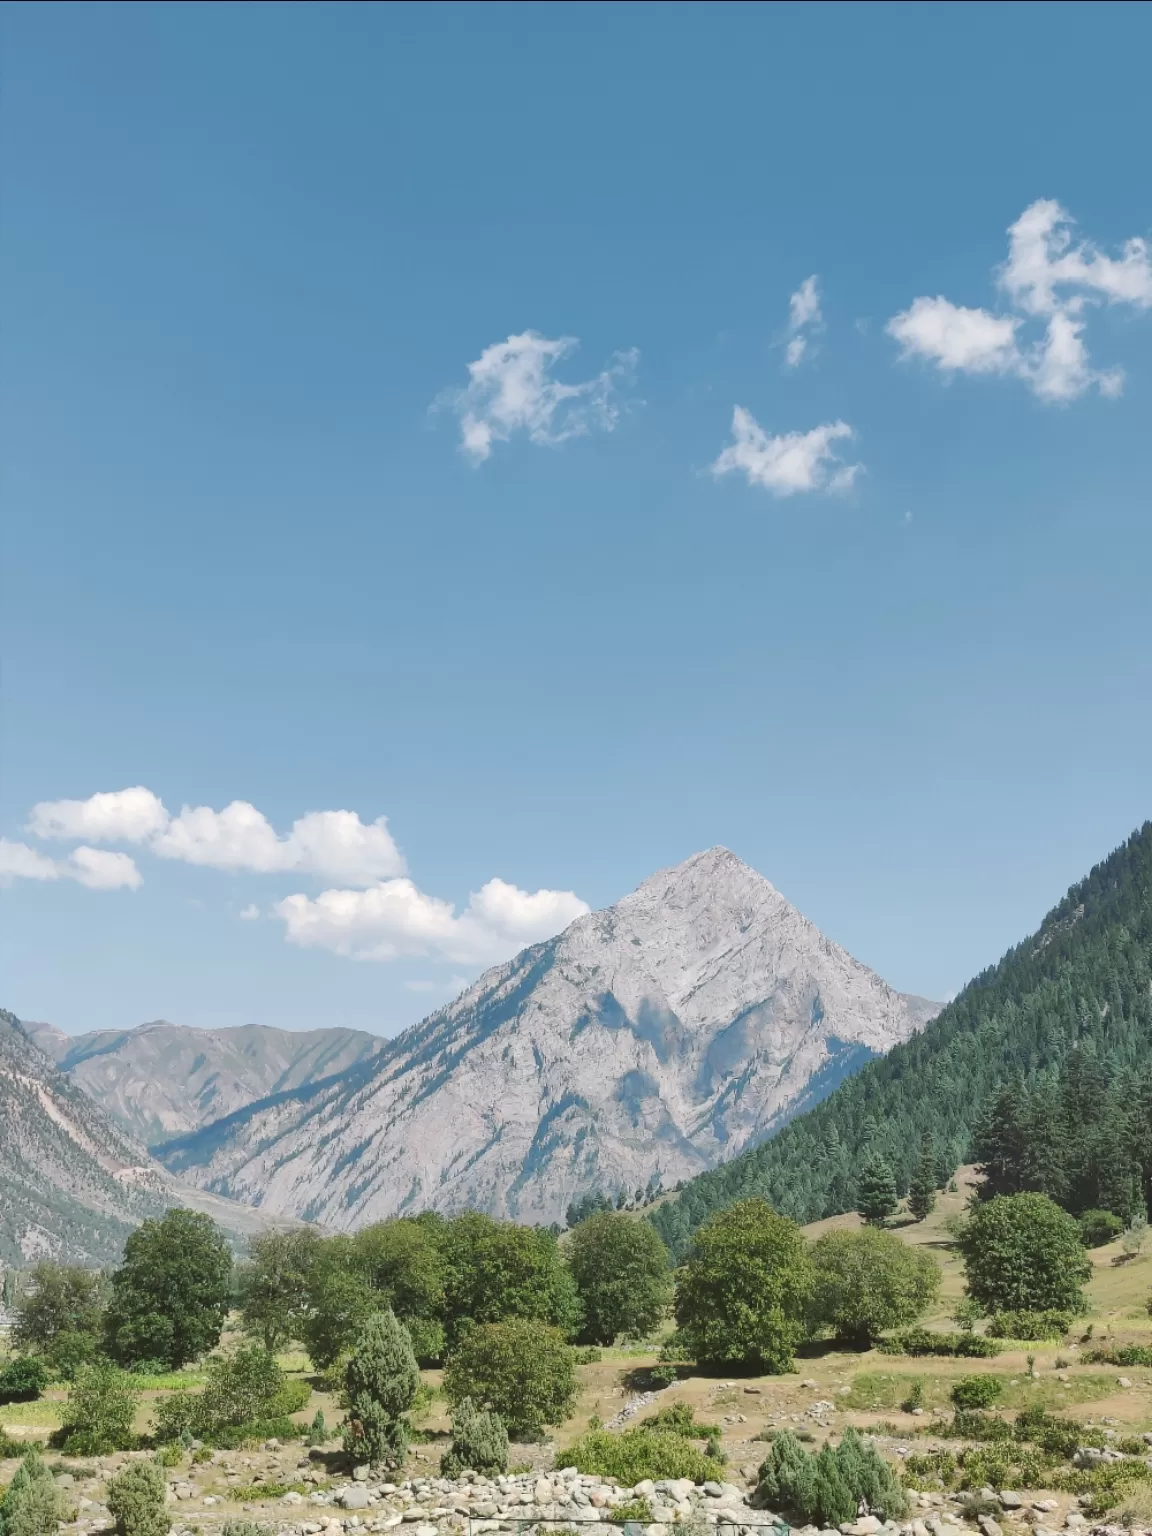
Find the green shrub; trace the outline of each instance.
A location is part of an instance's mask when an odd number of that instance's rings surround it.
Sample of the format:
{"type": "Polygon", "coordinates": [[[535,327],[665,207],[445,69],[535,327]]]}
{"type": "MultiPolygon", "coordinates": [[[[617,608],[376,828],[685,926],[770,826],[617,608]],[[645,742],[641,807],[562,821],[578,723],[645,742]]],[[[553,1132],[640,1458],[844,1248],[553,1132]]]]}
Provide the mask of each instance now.
{"type": "Polygon", "coordinates": [[[81,1368],[71,1387],[61,1415],[62,1428],[53,1438],[67,1455],[96,1456],[133,1448],[138,1441],[132,1427],[140,1396],[129,1375],[106,1360],[98,1360],[92,1364],[81,1368]]]}
{"type": "Polygon", "coordinates": [[[33,1356],[20,1356],[7,1362],[0,1371],[0,1404],[37,1400],[48,1385],[49,1373],[43,1361],[33,1356]]]}
{"type": "Polygon", "coordinates": [[[1104,1246],[1120,1237],[1124,1230],[1124,1221],[1110,1211],[1094,1209],[1085,1212],[1078,1218],[1082,1244],[1087,1248],[1092,1249],[1104,1246]]]}
{"type": "Polygon", "coordinates": [[[978,1410],[958,1410],[954,1415],[951,1426],[947,1429],[938,1429],[937,1432],[949,1434],[955,1438],[983,1442],[1007,1441],[1014,1438],[1013,1428],[1008,1422],[995,1416],[988,1415],[978,1410]]]}
{"type": "Polygon", "coordinates": [[[917,1380],[911,1389],[908,1395],[901,1403],[901,1410],[909,1414],[923,1407],[924,1392],[923,1383],[917,1380]]]}
{"type": "Polygon", "coordinates": [[[206,1384],[202,1392],[182,1391],[161,1399],[156,1406],[153,1429],[157,1441],[168,1442],[187,1434],[224,1448],[253,1439],[295,1437],[300,1431],[288,1416],[304,1407],[312,1393],[306,1382],[288,1379],[273,1357],[259,1344],[248,1342],[227,1355],[214,1356],[208,1363],[206,1384]]]}
{"type": "Polygon", "coordinates": [[[913,1452],[904,1459],[905,1484],[918,1491],[947,1491],[953,1487],[957,1472],[957,1459],[955,1453],[945,1448],[927,1452],[913,1452]]]}
{"type": "Polygon", "coordinates": [[[679,1371],[676,1365],[663,1363],[651,1367],[648,1372],[648,1378],[652,1388],[661,1389],[673,1385],[679,1378],[679,1371]]]}
{"type": "Polygon", "coordinates": [[[311,1446],[318,1446],[322,1444],[330,1437],[323,1410],[318,1409],[311,1422],[305,1440],[311,1446]]]}
{"type": "Polygon", "coordinates": [[[221,1536],[273,1536],[273,1527],[249,1520],[234,1520],[224,1522],[221,1531],[221,1536]]]}
{"type": "Polygon", "coordinates": [[[415,1400],[421,1379],[407,1331],[390,1310],[369,1318],[348,1361],[345,1379],[349,1414],[344,1427],[344,1449],[353,1458],[379,1468],[395,1470],[402,1464],[412,1431],[406,1413],[415,1400]]]}
{"type": "Polygon", "coordinates": [[[1050,1486],[1057,1490],[1071,1493],[1085,1500],[1083,1507],[1086,1513],[1093,1516],[1103,1514],[1113,1507],[1136,1486],[1148,1483],[1152,1478],[1152,1470],[1141,1460],[1132,1459],[1111,1463],[1106,1463],[1090,1468],[1073,1468],[1057,1469],[1051,1476],[1050,1486]]]}
{"type": "Polygon", "coordinates": [[[782,1510],[802,1520],[829,1527],[855,1519],[861,1507],[884,1518],[898,1519],[907,1511],[907,1500],[894,1473],[872,1445],[865,1443],[854,1429],[848,1428],[835,1449],[829,1443],[814,1457],[806,1453],[793,1433],[784,1430],[774,1438],[771,1449],[760,1468],[755,1500],[759,1506],[782,1510]]]}
{"type": "Polygon", "coordinates": [[[1068,1331],[1073,1320],[1069,1313],[1057,1309],[1038,1312],[1005,1311],[992,1314],[988,1329],[988,1337],[1007,1338],[1024,1341],[1042,1341],[1062,1338],[1068,1331]]]}
{"type": "Polygon", "coordinates": [[[448,1359],[443,1388],[450,1403],[457,1404],[467,1397],[477,1405],[498,1413],[512,1437],[521,1440],[539,1437],[546,1425],[557,1425],[570,1415],[576,1396],[576,1378],[571,1352],[558,1328],[522,1319],[513,1319],[506,1322],[483,1325],[469,1330],[448,1359]]]}
{"type": "Polygon", "coordinates": [[[602,1349],[596,1345],[572,1347],[572,1355],[574,1364],[578,1366],[587,1365],[600,1362],[603,1358],[602,1349]]]}
{"type": "Polygon", "coordinates": [[[696,1421],[693,1406],[681,1400],[657,1410],[656,1414],[647,1416],[640,1421],[640,1427],[679,1434],[686,1437],[709,1440],[721,1433],[719,1425],[696,1421]]]}
{"type": "Polygon", "coordinates": [[[999,1378],[991,1375],[974,1375],[961,1378],[955,1383],[950,1393],[953,1403],[960,1409],[981,1409],[989,1407],[1000,1395],[1004,1386],[999,1378]]]}
{"type": "Polygon", "coordinates": [[[184,1448],[181,1443],[177,1440],[159,1446],[155,1453],[155,1459],[158,1465],[169,1468],[178,1466],[183,1458],[184,1448]]]}
{"type": "Polygon", "coordinates": [[[48,1469],[36,1450],[26,1452],[0,1503],[0,1536],[56,1536],[58,1523],[68,1517],[64,1499],[48,1469]]]}
{"type": "Polygon", "coordinates": [[[29,1441],[16,1438],[10,1435],[4,1426],[0,1424],[0,1460],[11,1459],[22,1457],[31,1449],[40,1449],[43,1445],[42,1441],[29,1441]]]}
{"type": "Polygon", "coordinates": [[[440,1459],[441,1472],[445,1477],[456,1478],[469,1469],[486,1477],[506,1473],[508,1463],[508,1434],[498,1414],[476,1409],[469,1398],[464,1398],[454,1406],[451,1417],[451,1443],[440,1459]]]}
{"type": "Polygon", "coordinates": [[[1101,1347],[1084,1352],[1081,1358],[1085,1363],[1101,1363],[1122,1366],[1152,1366],[1152,1347],[1141,1345],[1101,1347]]]}
{"type": "Polygon", "coordinates": [[[950,1356],[972,1358],[993,1358],[1002,1352],[1002,1346],[996,1342],[971,1332],[936,1332],[923,1328],[913,1328],[901,1332],[881,1341],[877,1346],[881,1353],[890,1355],[905,1354],[912,1356],[950,1356]]]}
{"type": "Polygon", "coordinates": [[[645,1525],[651,1524],[653,1520],[653,1511],[647,1498],[642,1497],[633,1499],[610,1509],[607,1516],[611,1523],[622,1524],[634,1523],[645,1525]]]}
{"type": "Polygon", "coordinates": [[[617,1479],[622,1486],[632,1486],[640,1480],[690,1478],[696,1483],[723,1478],[723,1465],[703,1454],[684,1436],[639,1428],[617,1434],[602,1430],[591,1431],[572,1444],[564,1454],[565,1461],[584,1475],[617,1479]]]}
{"type": "Polygon", "coordinates": [[[117,1536],[167,1536],[170,1522],[166,1509],[166,1484],[162,1469],[153,1461],[136,1461],[127,1465],[108,1483],[107,1504],[114,1521],[117,1536]]]}

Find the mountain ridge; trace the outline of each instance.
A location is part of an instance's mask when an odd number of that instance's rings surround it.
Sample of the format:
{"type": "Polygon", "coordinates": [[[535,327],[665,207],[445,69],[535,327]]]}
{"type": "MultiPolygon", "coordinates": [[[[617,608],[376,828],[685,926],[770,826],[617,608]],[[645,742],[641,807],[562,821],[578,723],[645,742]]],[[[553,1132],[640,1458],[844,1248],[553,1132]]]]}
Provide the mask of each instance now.
{"type": "Polygon", "coordinates": [[[342,1026],[297,1032],[257,1024],[205,1029],[156,1020],[128,1029],[103,1029],[71,1037],[51,1024],[28,1022],[23,1030],[54,1063],[135,1138],[152,1147],[195,1130],[260,1099],[330,1077],[375,1054],[386,1042],[380,1037],[342,1026]]]}

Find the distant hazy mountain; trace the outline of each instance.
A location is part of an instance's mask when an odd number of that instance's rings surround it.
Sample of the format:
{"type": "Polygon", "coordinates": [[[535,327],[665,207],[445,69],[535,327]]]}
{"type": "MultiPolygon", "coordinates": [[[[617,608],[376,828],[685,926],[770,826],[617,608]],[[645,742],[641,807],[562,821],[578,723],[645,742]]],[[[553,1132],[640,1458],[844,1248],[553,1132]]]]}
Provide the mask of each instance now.
{"type": "Polygon", "coordinates": [[[27,1023],[22,1027],[55,1064],[132,1134],[150,1146],[188,1133],[253,1102],[284,1091],[304,1087],[341,1072],[376,1053],[386,1043],[382,1038],[357,1030],[337,1028],[297,1032],[255,1025],[207,1030],[158,1021],[127,1030],[103,1030],[72,1037],[48,1024],[27,1023]]]}
{"type": "Polygon", "coordinates": [[[81,1089],[63,1075],[29,1038],[14,1015],[0,1009],[0,1264],[23,1264],[44,1256],[91,1265],[118,1261],[125,1237],[144,1217],[161,1215],[171,1205],[189,1205],[208,1212],[234,1237],[268,1227],[267,1214],[243,1210],[228,1201],[185,1187],[150,1160],[144,1148],[111,1120],[81,1089]]]}
{"type": "Polygon", "coordinates": [[[939,1005],[897,993],[797,913],[770,883],[725,849],[715,848],[652,877],[613,907],[579,918],[564,933],[487,972],[460,997],[333,1081],[252,1106],[162,1149],[164,1163],[192,1182],[253,1204],[346,1228],[405,1210],[475,1206],[530,1222],[559,1218],[572,1198],[591,1189],[634,1191],[656,1177],[667,1186],[731,1157],[830,1092],[843,1077],[922,1027],[939,1005]]]}

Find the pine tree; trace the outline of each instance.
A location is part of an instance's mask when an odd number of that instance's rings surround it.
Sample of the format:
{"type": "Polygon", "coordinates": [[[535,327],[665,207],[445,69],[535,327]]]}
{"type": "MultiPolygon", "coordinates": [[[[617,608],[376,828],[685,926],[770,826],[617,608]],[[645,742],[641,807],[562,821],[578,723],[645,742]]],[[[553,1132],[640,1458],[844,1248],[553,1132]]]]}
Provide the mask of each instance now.
{"type": "Polygon", "coordinates": [[[880,1226],[896,1211],[897,1199],[893,1172],[888,1162],[878,1153],[872,1152],[861,1169],[857,1192],[857,1210],[864,1221],[870,1225],[880,1226]]]}
{"type": "Polygon", "coordinates": [[[908,1208],[917,1221],[923,1221],[934,1209],[936,1198],[935,1159],[931,1132],[926,1132],[922,1139],[920,1160],[909,1187],[908,1208]]]}
{"type": "Polygon", "coordinates": [[[412,1430],[405,1414],[415,1398],[420,1376],[408,1333],[390,1309],[370,1317],[349,1360],[345,1378],[349,1413],[344,1428],[345,1451],[356,1460],[386,1470],[395,1470],[402,1464],[412,1430]]]}

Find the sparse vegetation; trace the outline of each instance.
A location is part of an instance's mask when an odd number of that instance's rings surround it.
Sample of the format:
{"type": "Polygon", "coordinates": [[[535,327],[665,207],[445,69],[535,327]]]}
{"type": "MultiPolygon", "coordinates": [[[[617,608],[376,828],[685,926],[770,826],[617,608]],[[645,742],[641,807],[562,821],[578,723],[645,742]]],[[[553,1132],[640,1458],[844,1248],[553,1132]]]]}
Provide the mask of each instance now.
{"type": "Polygon", "coordinates": [[[570,1445],[565,1453],[567,1462],[585,1474],[617,1479],[624,1486],[632,1486],[643,1479],[690,1478],[696,1482],[723,1478],[723,1464],[706,1456],[683,1435],[638,1428],[617,1433],[601,1430],[591,1431],[570,1445]]]}

